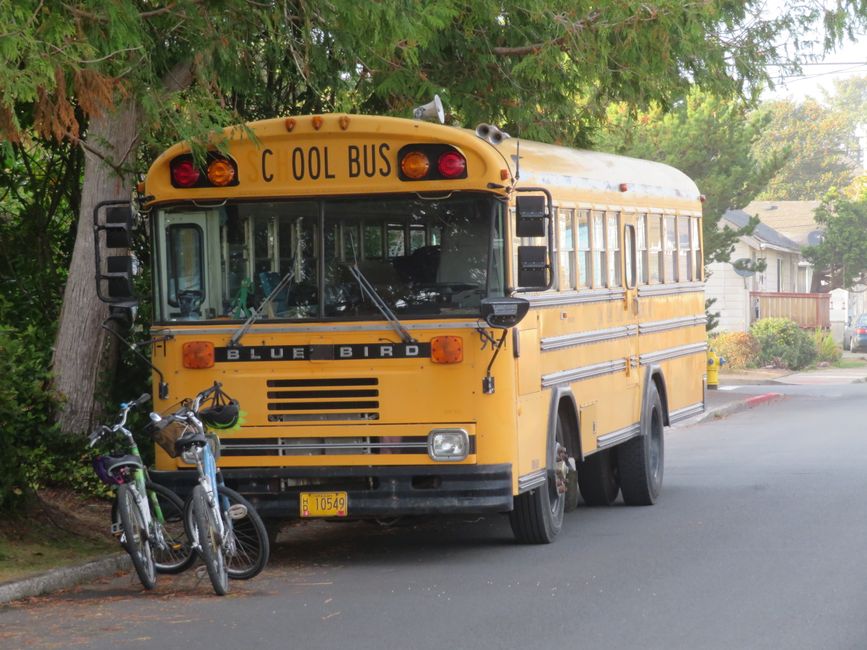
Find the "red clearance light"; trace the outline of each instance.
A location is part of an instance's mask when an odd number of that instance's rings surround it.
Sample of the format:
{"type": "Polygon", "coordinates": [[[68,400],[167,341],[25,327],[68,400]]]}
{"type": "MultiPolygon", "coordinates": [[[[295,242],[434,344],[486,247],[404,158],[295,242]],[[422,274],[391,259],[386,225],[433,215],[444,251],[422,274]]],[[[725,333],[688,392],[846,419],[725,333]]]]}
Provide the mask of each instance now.
{"type": "Polygon", "coordinates": [[[171,175],[175,185],[179,187],[191,187],[196,184],[199,180],[201,173],[191,160],[181,160],[171,166],[171,175]]]}
{"type": "Polygon", "coordinates": [[[456,178],[465,174],[466,168],[466,159],[460,153],[452,151],[441,154],[438,160],[437,167],[439,173],[442,177],[449,178],[456,178]]]}
{"type": "Polygon", "coordinates": [[[620,183],[619,186],[619,190],[620,192],[624,192],[628,191],[628,184],[626,183],[620,183]]]}
{"type": "Polygon", "coordinates": [[[855,331],[855,333],[860,335],[867,334],[867,328],[857,328],[855,331]]]}

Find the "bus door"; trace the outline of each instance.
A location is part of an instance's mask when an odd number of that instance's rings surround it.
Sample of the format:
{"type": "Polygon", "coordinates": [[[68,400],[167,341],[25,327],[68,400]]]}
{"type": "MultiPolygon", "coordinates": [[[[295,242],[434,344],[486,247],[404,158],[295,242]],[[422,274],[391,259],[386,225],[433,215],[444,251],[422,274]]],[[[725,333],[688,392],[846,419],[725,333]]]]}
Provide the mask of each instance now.
{"type": "Polygon", "coordinates": [[[163,214],[158,233],[158,243],[160,254],[160,280],[166,289],[162,292],[161,312],[165,320],[196,320],[206,318],[215,318],[222,310],[219,282],[219,266],[208,262],[219,258],[219,220],[216,212],[198,212],[194,213],[173,212],[163,214]]]}
{"type": "Polygon", "coordinates": [[[637,240],[636,227],[633,215],[621,213],[622,222],[621,229],[622,234],[623,280],[624,294],[623,299],[624,321],[628,331],[626,352],[627,352],[626,364],[627,382],[636,409],[640,408],[640,387],[641,383],[639,357],[639,324],[641,307],[638,294],[638,282],[639,278],[637,240]]]}

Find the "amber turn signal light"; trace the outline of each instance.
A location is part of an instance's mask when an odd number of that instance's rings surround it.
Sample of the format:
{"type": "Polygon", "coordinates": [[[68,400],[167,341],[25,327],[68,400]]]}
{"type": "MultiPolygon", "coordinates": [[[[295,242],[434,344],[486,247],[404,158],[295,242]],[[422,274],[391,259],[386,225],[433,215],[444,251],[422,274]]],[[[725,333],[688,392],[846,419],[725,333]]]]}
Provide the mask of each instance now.
{"type": "Polygon", "coordinates": [[[401,170],[406,177],[415,180],[423,178],[428,174],[431,165],[430,160],[427,155],[420,151],[411,151],[405,155],[400,162],[401,170]]]}
{"type": "Polygon", "coordinates": [[[453,364],[462,362],[463,358],[463,346],[461,337],[451,336],[439,336],[431,339],[431,359],[434,363],[445,364],[453,364]]]}
{"type": "Polygon", "coordinates": [[[184,343],[182,348],[183,360],[183,367],[190,369],[203,369],[213,367],[215,362],[214,349],[213,343],[205,341],[193,341],[184,343]]]}
{"type": "Polygon", "coordinates": [[[222,158],[218,158],[209,163],[207,170],[207,176],[211,183],[216,186],[225,186],[230,184],[235,178],[235,170],[231,163],[227,160],[222,158]]]}

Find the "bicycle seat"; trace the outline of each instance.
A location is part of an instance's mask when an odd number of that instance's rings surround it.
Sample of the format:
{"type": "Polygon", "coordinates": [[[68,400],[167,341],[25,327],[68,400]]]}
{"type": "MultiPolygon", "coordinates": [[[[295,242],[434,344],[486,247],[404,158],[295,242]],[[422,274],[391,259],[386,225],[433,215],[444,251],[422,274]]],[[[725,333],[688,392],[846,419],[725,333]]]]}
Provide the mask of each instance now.
{"type": "Polygon", "coordinates": [[[125,467],[136,469],[143,468],[143,465],[139,457],[132,455],[125,455],[123,456],[116,456],[106,457],[107,460],[103,461],[106,470],[109,474],[113,474],[118,470],[125,467]]]}
{"type": "Polygon", "coordinates": [[[175,449],[177,454],[180,455],[182,451],[194,445],[198,446],[202,446],[206,444],[206,438],[204,434],[199,432],[191,428],[185,431],[175,442],[175,449]]]}

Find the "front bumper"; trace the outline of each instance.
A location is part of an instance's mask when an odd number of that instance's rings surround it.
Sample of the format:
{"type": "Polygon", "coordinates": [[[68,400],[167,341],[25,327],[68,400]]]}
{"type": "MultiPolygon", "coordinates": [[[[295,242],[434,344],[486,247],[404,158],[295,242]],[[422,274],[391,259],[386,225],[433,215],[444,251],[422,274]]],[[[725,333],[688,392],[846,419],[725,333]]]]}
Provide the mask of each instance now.
{"type": "MultiPolygon", "coordinates": [[[[375,517],[440,514],[464,514],[488,512],[506,512],[513,509],[511,464],[473,465],[372,467],[225,468],[221,470],[225,483],[248,498],[263,519],[299,517],[299,492],[345,491],[348,495],[349,517],[375,517]]],[[[191,491],[197,476],[195,470],[161,471],[151,470],[150,479],[174,491],[184,499],[191,491]]]]}

